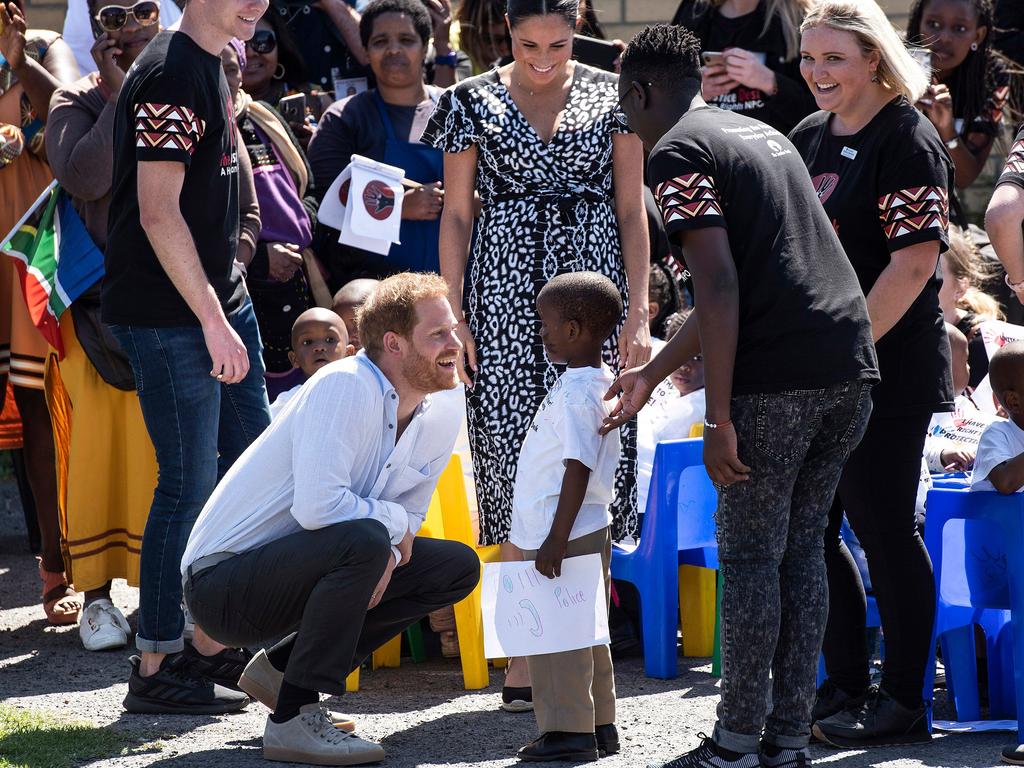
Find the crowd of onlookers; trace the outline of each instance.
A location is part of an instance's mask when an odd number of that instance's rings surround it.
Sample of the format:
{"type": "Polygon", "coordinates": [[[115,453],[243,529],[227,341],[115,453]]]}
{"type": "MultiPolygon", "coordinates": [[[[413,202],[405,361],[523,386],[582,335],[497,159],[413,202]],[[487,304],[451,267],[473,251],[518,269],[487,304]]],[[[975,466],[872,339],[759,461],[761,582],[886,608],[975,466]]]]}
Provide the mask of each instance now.
{"type": "MultiPolygon", "coordinates": [[[[516,462],[537,405],[558,374],[536,336],[536,292],[556,273],[590,271],[608,276],[624,300],[623,320],[604,346],[604,360],[620,370],[644,363],[681,329],[694,303],[693,287],[665,205],[681,205],[662,184],[647,185],[643,146],[625,124],[615,75],[625,43],[606,37],[590,0],[505,21],[506,0],[273,0],[249,41],[234,40],[219,54],[233,107],[240,153],[238,261],[258,324],[266,392],[275,418],[313,372],[362,349],[356,315],[381,280],[398,272],[438,272],[446,279],[467,359],[460,362],[481,545],[501,544],[506,560],[522,556],[509,542],[516,462]],[[341,243],[339,231],[317,220],[324,195],[356,154],[404,169],[401,237],[386,256],[341,243]],[[576,34],[604,43],[579,49],[580,66],[562,92],[507,78],[500,66],[518,58],[543,72],[545,27],[527,27],[551,16],[570,21],[576,34]],[[513,42],[509,27],[522,23],[534,42],[513,42]]],[[[689,28],[702,44],[703,99],[710,105],[759,120],[794,141],[868,298],[882,376],[867,437],[848,462],[831,512],[825,547],[832,606],[824,643],[830,677],[818,692],[814,720],[832,719],[869,690],[862,642],[864,589],[879,592],[888,632],[885,689],[908,711],[920,708],[924,655],[930,656],[932,576],[920,534],[931,475],[975,471],[974,484],[1010,493],[1023,487],[1022,353],[1013,346],[991,359],[984,323],[1024,324],[1024,132],[1024,5],[1013,0],[914,0],[904,36],[911,58],[884,49],[860,80],[838,47],[800,36],[814,0],[682,0],[671,23],[689,28]],[[856,90],[883,83],[891,101],[867,122],[856,90]],[[857,159],[880,176],[845,177],[836,163],[857,159]],[[896,530],[914,509],[919,525],[896,530]]],[[[159,462],[135,390],[143,387],[100,313],[99,283],[74,302],[59,324],[64,355],[58,360],[30,321],[13,268],[4,266],[0,286],[10,316],[0,317],[0,355],[8,415],[21,414],[23,498],[38,519],[43,606],[51,624],[78,624],[87,650],[124,647],[133,631],[109,594],[115,577],[136,585],[159,462]]],[[[20,0],[0,7],[0,236],[12,229],[54,178],[102,251],[108,242],[117,102],[126,74],[150,41],[182,16],[172,0],[70,0],[64,33],[33,29],[20,0]]],[[[704,361],[697,353],[659,384],[635,424],[623,426],[611,506],[616,541],[638,536],[658,441],[701,435],[706,421],[704,361]]],[[[513,660],[502,697],[507,709],[530,707],[530,675],[513,660]]],[[[222,450],[218,479],[251,441],[243,435],[231,455],[222,450]]],[[[849,24],[860,40],[887,40],[883,31],[849,24]]],[[[785,204],[749,189],[752,221],[758,205],[785,204]]]]}

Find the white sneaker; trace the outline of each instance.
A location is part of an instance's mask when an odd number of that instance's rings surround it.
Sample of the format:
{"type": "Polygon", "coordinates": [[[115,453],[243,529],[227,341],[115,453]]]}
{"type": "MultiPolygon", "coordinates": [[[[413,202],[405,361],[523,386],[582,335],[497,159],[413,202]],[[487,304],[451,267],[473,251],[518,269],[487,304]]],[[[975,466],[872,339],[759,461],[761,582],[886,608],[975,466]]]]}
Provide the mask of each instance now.
{"type": "Polygon", "coordinates": [[[86,650],[99,651],[121,648],[127,646],[131,631],[123,613],[108,599],[101,599],[92,602],[83,609],[79,630],[81,639],[86,650]]]}
{"type": "Polygon", "coordinates": [[[335,727],[326,708],[318,703],[306,705],[300,708],[300,714],[283,723],[276,723],[268,717],[263,739],[263,755],[266,760],[336,766],[359,765],[384,761],[385,753],[381,746],[335,727]]]}

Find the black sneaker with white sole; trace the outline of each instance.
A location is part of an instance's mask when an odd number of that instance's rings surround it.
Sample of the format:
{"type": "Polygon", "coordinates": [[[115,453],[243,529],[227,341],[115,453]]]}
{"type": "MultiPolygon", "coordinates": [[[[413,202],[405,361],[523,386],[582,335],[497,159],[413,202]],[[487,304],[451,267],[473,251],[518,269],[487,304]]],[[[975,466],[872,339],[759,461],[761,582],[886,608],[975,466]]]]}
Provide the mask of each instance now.
{"type": "Polygon", "coordinates": [[[763,741],[758,756],[761,768],[806,768],[811,765],[809,751],[806,747],[797,749],[780,747],[763,741]]]}
{"type": "Polygon", "coordinates": [[[702,739],[701,745],[691,751],[666,762],[650,763],[647,768],[759,768],[758,753],[732,753],[719,747],[713,739],[703,734],[698,734],[702,739]]]}
{"type": "Polygon", "coordinates": [[[208,679],[217,684],[235,690],[239,690],[238,682],[245,668],[252,659],[254,654],[244,649],[226,648],[218,653],[211,656],[202,655],[191,643],[186,643],[183,653],[191,666],[198,676],[208,679]]]}
{"type": "Polygon", "coordinates": [[[1001,753],[1001,762],[1013,765],[1024,765],[1024,744],[1014,746],[1009,746],[1003,749],[1001,753]]]}
{"type": "Polygon", "coordinates": [[[219,685],[197,674],[183,653],[175,653],[165,657],[156,673],[146,678],[140,674],[141,657],[133,656],[129,659],[132,668],[128,683],[128,693],[123,702],[124,708],[131,713],[162,714],[219,714],[241,710],[250,701],[245,694],[219,685]]]}

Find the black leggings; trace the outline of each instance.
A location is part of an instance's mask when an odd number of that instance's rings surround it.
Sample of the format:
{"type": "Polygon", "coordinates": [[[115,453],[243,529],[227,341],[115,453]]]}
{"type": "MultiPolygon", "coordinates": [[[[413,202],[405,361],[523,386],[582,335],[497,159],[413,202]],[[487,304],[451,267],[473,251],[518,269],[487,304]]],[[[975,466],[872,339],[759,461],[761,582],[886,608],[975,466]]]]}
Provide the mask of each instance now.
{"type": "Polygon", "coordinates": [[[882,688],[906,706],[920,706],[925,668],[932,655],[931,640],[935,606],[934,583],[930,559],[915,524],[915,504],[924,444],[930,413],[891,417],[871,417],[866,434],[845,465],[824,537],[829,591],[829,614],[823,648],[830,680],[849,694],[862,694],[870,684],[865,633],[865,591],[857,568],[840,535],[843,510],[864,549],[883,627],[885,654],[882,688]]]}

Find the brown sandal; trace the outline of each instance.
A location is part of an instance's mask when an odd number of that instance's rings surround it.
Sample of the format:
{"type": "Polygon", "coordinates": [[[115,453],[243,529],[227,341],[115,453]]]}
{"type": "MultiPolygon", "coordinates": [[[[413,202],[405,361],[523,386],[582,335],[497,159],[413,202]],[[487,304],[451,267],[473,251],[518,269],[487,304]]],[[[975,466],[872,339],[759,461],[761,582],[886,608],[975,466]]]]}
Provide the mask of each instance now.
{"type": "Polygon", "coordinates": [[[79,620],[79,615],[84,605],[84,601],[68,582],[64,572],[51,572],[44,569],[40,560],[39,569],[43,584],[42,598],[44,611],[50,624],[57,626],[73,624],[79,620]]]}

